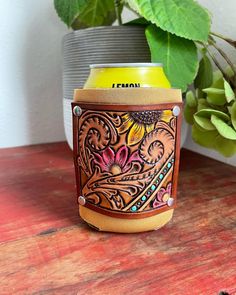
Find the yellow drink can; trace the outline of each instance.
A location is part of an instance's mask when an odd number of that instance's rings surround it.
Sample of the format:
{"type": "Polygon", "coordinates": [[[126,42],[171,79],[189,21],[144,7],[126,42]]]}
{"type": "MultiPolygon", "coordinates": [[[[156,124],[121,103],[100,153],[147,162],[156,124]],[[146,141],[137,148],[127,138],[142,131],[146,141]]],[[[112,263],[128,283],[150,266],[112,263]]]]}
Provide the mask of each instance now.
{"type": "Polygon", "coordinates": [[[170,88],[171,86],[163,70],[162,64],[156,63],[117,63],[115,64],[95,64],[90,66],[90,74],[84,86],[85,89],[90,88],[130,88],[147,87],[166,88],[170,88]]]}

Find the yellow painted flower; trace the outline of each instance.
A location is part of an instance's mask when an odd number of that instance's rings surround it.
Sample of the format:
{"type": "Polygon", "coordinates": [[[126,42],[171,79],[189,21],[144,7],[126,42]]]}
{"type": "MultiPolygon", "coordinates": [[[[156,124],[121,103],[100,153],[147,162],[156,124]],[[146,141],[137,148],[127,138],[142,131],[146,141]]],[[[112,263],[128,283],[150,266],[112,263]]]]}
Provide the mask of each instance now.
{"type": "Polygon", "coordinates": [[[122,134],[128,131],[127,136],[127,144],[130,145],[134,145],[140,142],[142,139],[145,133],[148,133],[155,129],[156,123],[161,120],[166,122],[169,123],[171,118],[172,118],[172,114],[171,110],[165,110],[163,111],[149,111],[135,112],[125,113],[122,117],[122,124],[118,129],[118,133],[122,134]]]}

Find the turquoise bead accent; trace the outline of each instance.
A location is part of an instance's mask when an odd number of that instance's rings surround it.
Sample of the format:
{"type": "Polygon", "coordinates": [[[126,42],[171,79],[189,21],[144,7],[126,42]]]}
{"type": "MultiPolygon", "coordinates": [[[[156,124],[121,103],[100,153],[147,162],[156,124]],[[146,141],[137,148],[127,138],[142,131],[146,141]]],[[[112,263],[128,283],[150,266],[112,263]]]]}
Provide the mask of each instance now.
{"type": "Polygon", "coordinates": [[[159,179],[163,179],[164,175],[162,174],[160,174],[159,177],[159,179]]]}
{"type": "Polygon", "coordinates": [[[169,162],[167,166],[169,168],[173,165],[169,162]]]}
{"type": "Polygon", "coordinates": [[[147,197],[145,196],[146,195],[142,196],[141,200],[144,201],[146,201],[147,197]]]}
{"type": "Polygon", "coordinates": [[[172,162],[174,162],[174,159],[172,159],[172,162]]]}
{"type": "Polygon", "coordinates": [[[165,168],[163,172],[166,173],[167,171],[165,168]]]}
{"type": "Polygon", "coordinates": [[[137,209],[137,205],[136,207],[135,205],[131,207],[131,211],[135,212],[137,209]]]}
{"type": "Polygon", "coordinates": [[[154,191],[156,187],[154,184],[151,186],[151,190],[154,191]]]}

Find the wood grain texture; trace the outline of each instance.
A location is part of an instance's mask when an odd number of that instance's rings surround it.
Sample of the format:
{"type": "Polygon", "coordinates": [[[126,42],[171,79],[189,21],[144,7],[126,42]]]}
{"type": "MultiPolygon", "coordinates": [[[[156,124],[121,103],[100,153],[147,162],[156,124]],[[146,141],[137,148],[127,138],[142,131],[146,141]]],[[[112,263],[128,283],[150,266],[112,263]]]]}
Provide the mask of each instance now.
{"type": "Polygon", "coordinates": [[[88,294],[117,295],[130,294],[165,295],[194,294],[213,295],[224,289],[230,294],[236,294],[236,180],[235,175],[236,169],[185,150],[181,151],[181,158],[177,208],[172,222],[158,231],[138,234],[113,234],[96,232],[86,226],[77,215],[74,174],[72,154],[65,143],[51,144],[0,150],[0,263],[1,295],[22,294],[88,294]]]}

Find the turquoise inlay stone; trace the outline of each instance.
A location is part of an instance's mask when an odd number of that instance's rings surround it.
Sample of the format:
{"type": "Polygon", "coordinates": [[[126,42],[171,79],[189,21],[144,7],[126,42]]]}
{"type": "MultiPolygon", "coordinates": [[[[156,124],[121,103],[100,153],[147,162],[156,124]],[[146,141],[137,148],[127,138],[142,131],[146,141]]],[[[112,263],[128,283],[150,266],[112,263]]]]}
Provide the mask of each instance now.
{"type": "Polygon", "coordinates": [[[157,186],[153,184],[151,187],[151,190],[154,191],[156,187],[157,186]]]}
{"type": "Polygon", "coordinates": [[[147,193],[148,197],[151,193],[149,190],[147,193]]]}
{"type": "Polygon", "coordinates": [[[174,159],[170,160],[173,162],[174,162],[174,159]]]}
{"type": "Polygon", "coordinates": [[[142,204],[140,203],[139,201],[137,204],[138,206],[142,204]]]}
{"type": "Polygon", "coordinates": [[[168,169],[169,168],[173,165],[169,162],[168,164],[167,164],[168,169]]]}
{"type": "Polygon", "coordinates": [[[160,174],[159,177],[159,179],[163,179],[164,175],[162,174],[160,174]]]}
{"type": "Polygon", "coordinates": [[[163,172],[166,173],[167,171],[165,168],[163,172]]]}
{"type": "Polygon", "coordinates": [[[131,211],[135,212],[137,209],[137,205],[136,207],[135,205],[131,207],[131,211]]]}
{"type": "Polygon", "coordinates": [[[145,196],[146,195],[142,196],[141,200],[144,201],[146,201],[147,197],[145,196]]]}
{"type": "Polygon", "coordinates": [[[157,185],[159,182],[159,180],[156,180],[157,185]]]}

